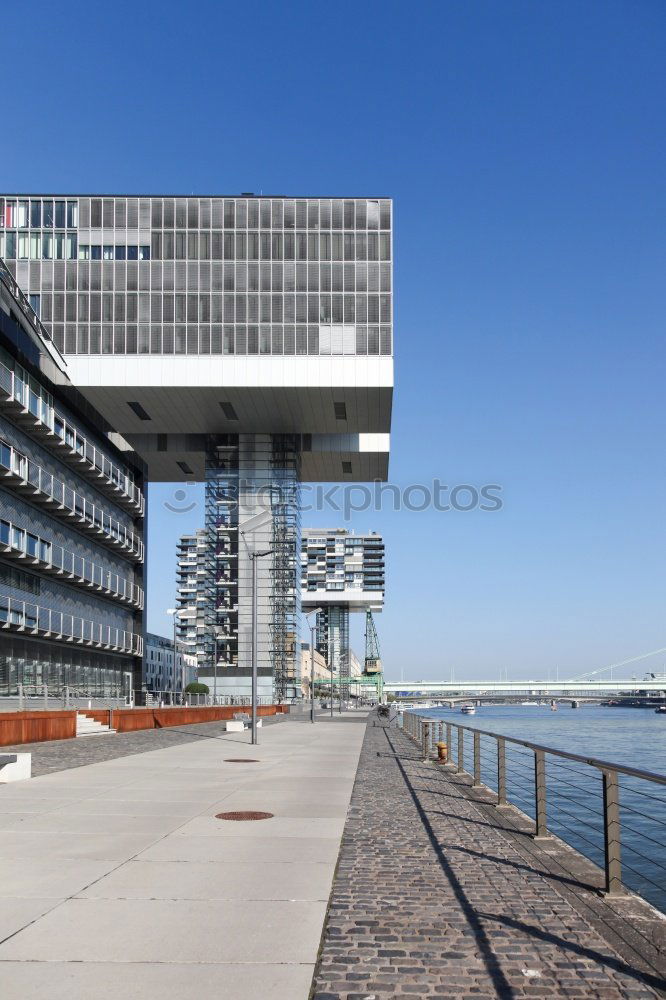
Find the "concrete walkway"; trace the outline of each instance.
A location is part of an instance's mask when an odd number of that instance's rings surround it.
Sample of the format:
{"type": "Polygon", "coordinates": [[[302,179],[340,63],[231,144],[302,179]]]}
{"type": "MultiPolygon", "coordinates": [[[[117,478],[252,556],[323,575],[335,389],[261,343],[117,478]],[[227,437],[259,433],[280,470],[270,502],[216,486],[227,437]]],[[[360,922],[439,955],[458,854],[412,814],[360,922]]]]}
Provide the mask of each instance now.
{"type": "Polygon", "coordinates": [[[249,747],[247,734],[199,736],[186,743],[49,774],[24,783],[0,787],[0,996],[5,1000],[22,1000],[33,993],[49,1000],[115,1000],[124,994],[138,1000],[222,997],[226,1000],[307,1000],[365,727],[362,714],[351,713],[333,721],[319,719],[315,725],[289,721],[261,730],[259,747],[249,747]],[[214,814],[235,809],[274,812],[274,818],[255,822],[222,822],[214,814]],[[258,763],[225,763],[229,757],[256,758],[258,763]]]}

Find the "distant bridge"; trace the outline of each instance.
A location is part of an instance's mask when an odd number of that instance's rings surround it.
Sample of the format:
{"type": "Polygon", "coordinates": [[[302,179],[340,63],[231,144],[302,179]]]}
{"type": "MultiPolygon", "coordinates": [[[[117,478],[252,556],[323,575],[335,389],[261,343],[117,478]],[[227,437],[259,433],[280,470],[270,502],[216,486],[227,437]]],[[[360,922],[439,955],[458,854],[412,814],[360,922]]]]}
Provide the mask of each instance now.
{"type": "Polygon", "coordinates": [[[426,695],[448,697],[456,694],[509,696],[550,697],[577,695],[602,698],[608,696],[623,694],[637,695],[641,693],[659,694],[666,692],[666,678],[643,680],[590,680],[562,681],[526,680],[502,681],[384,681],[384,693],[412,697],[426,695]]]}

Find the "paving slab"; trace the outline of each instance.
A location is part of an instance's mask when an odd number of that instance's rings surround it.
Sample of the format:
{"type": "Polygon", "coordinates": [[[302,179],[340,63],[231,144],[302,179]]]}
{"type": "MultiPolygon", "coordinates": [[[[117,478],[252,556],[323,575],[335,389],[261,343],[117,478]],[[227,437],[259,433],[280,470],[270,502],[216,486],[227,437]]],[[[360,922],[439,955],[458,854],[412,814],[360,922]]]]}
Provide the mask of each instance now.
{"type": "Polygon", "coordinates": [[[307,997],[312,976],[311,964],[181,964],[172,962],[158,963],[120,963],[6,962],[0,968],[0,984],[3,1000],[23,1000],[32,995],[52,1000],[72,1000],[78,998],[101,1000],[117,1000],[120,995],[137,1000],[204,1000],[211,998],[222,1000],[296,1000],[307,997]]]}

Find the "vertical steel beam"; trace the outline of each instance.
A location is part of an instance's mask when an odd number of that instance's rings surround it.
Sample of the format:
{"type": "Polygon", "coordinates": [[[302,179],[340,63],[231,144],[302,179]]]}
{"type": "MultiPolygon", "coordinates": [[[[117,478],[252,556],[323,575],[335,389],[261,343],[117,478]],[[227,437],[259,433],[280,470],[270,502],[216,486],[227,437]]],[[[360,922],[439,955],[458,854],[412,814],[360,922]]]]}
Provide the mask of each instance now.
{"type": "Polygon", "coordinates": [[[616,771],[603,771],[603,780],[604,840],[605,854],[605,890],[608,895],[623,895],[621,864],[621,825],[619,803],[619,786],[618,775],[616,771]]]}
{"type": "Polygon", "coordinates": [[[424,720],[421,720],[422,730],[422,749],[423,761],[428,761],[430,754],[429,746],[430,742],[430,723],[424,720]]]}
{"type": "Polygon", "coordinates": [[[459,726],[458,729],[458,747],[457,768],[457,772],[460,773],[464,772],[464,732],[463,728],[459,726]]]}

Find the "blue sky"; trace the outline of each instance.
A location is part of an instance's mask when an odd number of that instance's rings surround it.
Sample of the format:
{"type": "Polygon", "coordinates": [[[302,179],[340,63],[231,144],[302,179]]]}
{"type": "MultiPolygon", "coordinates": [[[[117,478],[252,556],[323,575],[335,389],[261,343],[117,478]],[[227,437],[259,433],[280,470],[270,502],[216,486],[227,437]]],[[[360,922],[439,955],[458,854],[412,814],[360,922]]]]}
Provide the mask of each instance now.
{"type": "MultiPolygon", "coordinates": [[[[3,10],[4,36],[13,40],[16,59],[6,61],[6,111],[0,186],[6,190],[213,193],[263,192],[305,195],[386,195],[395,200],[395,308],[396,380],[391,477],[397,483],[502,484],[501,512],[364,512],[352,526],[384,532],[388,558],[387,603],[379,622],[386,672],[393,677],[493,677],[506,668],[517,677],[542,676],[558,667],[562,677],[664,646],[664,341],[666,8],[661,0],[539,3],[507,0],[423,3],[155,3],[100,5],[66,2],[3,10]]],[[[199,487],[190,487],[185,503],[174,500],[174,487],[151,487],[149,628],[169,629],[163,610],[172,604],[176,537],[204,517],[199,487]],[[189,514],[172,514],[162,505],[189,506],[191,494],[197,504],[189,514]]],[[[323,513],[308,523],[339,522],[323,513]]],[[[644,665],[663,669],[659,656],[644,665]]]]}

